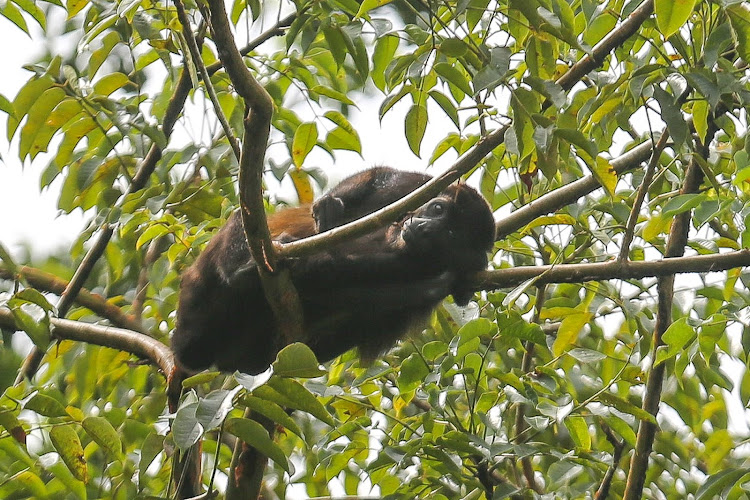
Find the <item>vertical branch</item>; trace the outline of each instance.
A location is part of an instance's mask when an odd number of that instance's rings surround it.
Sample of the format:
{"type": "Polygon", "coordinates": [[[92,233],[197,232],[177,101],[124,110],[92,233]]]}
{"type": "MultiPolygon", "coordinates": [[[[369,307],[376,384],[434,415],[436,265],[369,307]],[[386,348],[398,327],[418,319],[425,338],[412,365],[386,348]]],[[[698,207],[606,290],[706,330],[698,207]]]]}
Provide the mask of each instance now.
{"type": "MultiPolygon", "coordinates": [[[[264,292],[274,314],[277,328],[276,343],[279,348],[301,337],[302,313],[299,297],[288,272],[280,268],[267,223],[263,195],[262,175],[273,110],[273,102],[270,96],[249,71],[236,45],[227,16],[223,0],[208,0],[211,32],[220,59],[236,91],[245,102],[246,110],[240,160],[239,183],[242,221],[247,243],[258,270],[264,292]]],[[[241,451],[236,448],[230,469],[230,483],[226,498],[254,499],[258,497],[267,460],[254,450],[241,451]]]]}
{"type": "Polygon", "coordinates": [[[211,20],[210,24],[212,37],[216,45],[219,57],[236,91],[245,102],[246,108],[240,165],[239,182],[242,222],[250,252],[257,266],[266,297],[273,311],[277,327],[279,348],[301,338],[302,312],[299,298],[288,273],[278,266],[278,257],[267,224],[263,195],[262,175],[273,110],[272,98],[250,73],[236,45],[222,0],[210,0],[208,4],[211,20]]]}
{"type": "MultiPolygon", "coordinates": [[[[648,376],[642,408],[655,416],[658,412],[662,387],[666,371],[666,362],[655,366],[657,349],[663,345],[663,335],[672,322],[672,309],[675,274],[658,278],[657,286],[658,304],[651,359],[652,365],[648,376]]],[[[641,498],[648,466],[648,461],[655,437],[657,428],[656,424],[641,419],[639,426],[634,453],[631,459],[624,496],[624,500],[635,500],[641,498]]],[[[665,257],[670,258],[683,256],[688,240],[688,233],[692,211],[687,211],[677,215],[672,222],[668,236],[665,257]]],[[[686,171],[685,179],[679,194],[688,194],[697,192],[703,179],[703,172],[697,160],[692,158],[686,171]]],[[[696,154],[706,158],[708,154],[708,146],[717,130],[712,122],[706,138],[706,143],[696,148],[696,154]]]]}
{"type": "MultiPolygon", "coordinates": [[[[539,494],[543,493],[541,486],[536,482],[530,456],[526,456],[521,459],[521,466],[523,474],[529,487],[539,494]]],[[[534,352],[534,343],[527,340],[524,344],[525,351],[522,360],[521,369],[521,373],[527,374],[531,371],[534,352]]],[[[519,403],[516,409],[515,422],[515,437],[522,436],[526,429],[525,414],[525,404],[519,403]]],[[[546,286],[542,285],[537,288],[537,295],[534,314],[532,322],[539,323],[540,319],[541,311],[544,305],[546,290],[546,286]]]]}
{"type": "Polygon", "coordinates": [[[665,130],[654,147],[644,177],[638,190],[626,225],[626,229],[623,236],[623,241],[618,259],[622,261],[627,259],[629,254],[630,246],[634,237],[635,227],[637,223],[641,208],[653,178],[659,159],[669,140],[669,132],[665,130]]]}

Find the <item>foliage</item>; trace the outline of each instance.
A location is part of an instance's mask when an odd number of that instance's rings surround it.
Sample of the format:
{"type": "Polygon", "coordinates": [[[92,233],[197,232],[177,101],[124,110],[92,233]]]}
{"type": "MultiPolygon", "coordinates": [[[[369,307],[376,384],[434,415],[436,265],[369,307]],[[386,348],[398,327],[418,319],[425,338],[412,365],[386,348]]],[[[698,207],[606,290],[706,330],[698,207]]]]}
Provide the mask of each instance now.
{"type": "MultiPolygon", "coordinates": [[[[678,278],[670,300],[657,296],[655,280],[605,280],[542,285],[531,280],[512,290],[489,290],[465,311],[446,301],[422,331],[367,367],[351,352],[334,361],[323,376],[305,346],[291,345],[278,359],[273,376],[201,374],[185,382],[190,391],[175,415],[165,415],[165,381],[153,367],[135,365],[127,352],[67,341],[53,344],[33,381],[11,384],[20,362],[6,330],[0,358],[0,426],[0,495],[4,498],[127,498],[168,495],[173,451],[203,440],[205,483],[223,489],[232,451],[226,434],[236,435],[271,458],[265,480],[266,498],[368,493],[395,498],[499,498],[545,492],[560,498],[583,498],[604,483],[613,497],[622,496],[640,422],[659,422],[643,495],[658,498],[742,498],[750,489],[745,409],[750,402],[747,273],[735,268],[716,274],[678,278]],[[649,376],[663,389],[657,418],[641,406],[649,376]],[[285,428],[273,441],[261,425],[242,416],[247,408],[285,428]],[[672,311],[668,329],[660,334],[657,318],[672,311]]],[[[500,217],[590,173],[605,187],[530,223],[495,245],[494,267],[596,262],[620,256],[636,261],[677,256],[669,247],[673,221],[689,215],[688,253],[711,255],[749,247],[750,142],[747,131],[750,10],[740,0],[653,2],[653,14],[608,52],[600,67],[567,86],[558,82],[574,63],[597,53],[594,46],[643,5],[637,0],[478,0],[410,2],[336,0],[267,2],[235,0],[226,6],[243,41],[290,13],[294,14],[280,38],[251,48],[244,60],[275,103],[266,181],[289,179],[300,202],[309,202],[327,181],[310,156],[324,151],[334,162],[345,150],[368,156],[352,116],[363,95],[379,103],[379,117],[403,112],[404,145],[429,164],[445,162],[472,149],[487,132],[511,123],[503,142],[477,165],[471,176],[500,217]],[[609,165],[620,151],[665,135],[672,141],[648,167],[616,175],[609,165]],[[684,189],[689,170],[703,180],[698,190],[684,189]],[[423,146],[429,133],[441,137],[431,153],[423,146]]],[[[236,135],[243,130],[244,106],[219,63],[202,2],[186,4],[201,46],[202,63],[192,58],[172,2],[12,1],[0,8],[1,15],[37,39],[61,40],[48,25],[64,23],[65,41],[75,39],[76,50],[55,52],[28,66],[31,76],[15,97],[0,96],[0,108],[7,116],[7,139],[17,141],[19,159],[45,163],[41,189],[62,178],[58,207],[64,212],[85,209],[91,221],[64,259],[51,259],[39,266],[63,279],[70,279],[91,237],[108,224],[116,231],[85,285],[141,321],[148,334],[166,343],[173,327],[179,276],[239,202],[235,182],[238,164],[217,116],[222,115],[236,135]],[[191,132],[190,140],[174,138],[164,123],[184,62],[194,87],[180,124],[191,132]],[[127,189],[151,149],[162,155],[143,189],[127,189]],[[199,65],[206,66],[219,109],[211,105],[199,65]]],[[[48,346],[55,299],[10,280],[1,302],[37,346],[48,346]]],[[[92,310],[78,306],[66,317],[83,322],[98,321],[92,310]]],[[[0,246],[3,268],[16,275],[18,263],[0,246]]]]}

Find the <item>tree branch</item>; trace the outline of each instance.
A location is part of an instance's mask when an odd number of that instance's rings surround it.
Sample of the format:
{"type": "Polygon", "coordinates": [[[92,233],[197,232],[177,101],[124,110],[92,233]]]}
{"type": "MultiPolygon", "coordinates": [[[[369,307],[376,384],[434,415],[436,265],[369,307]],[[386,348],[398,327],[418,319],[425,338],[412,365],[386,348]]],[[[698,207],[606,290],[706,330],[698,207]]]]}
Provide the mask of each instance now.
{"type": "MultiPolygon", "coordinates": [[[[168,346],[151,337],[135,331],[119,328],[63,319],[51,318],[54,336],[61,340],[69,340],[83,342],[124,351],[150,361],[157,366],[166,376],[174,369],[174,361],[171,351],[168,346]]],[[[13,330],[18,330],[15,320],[11,311],[0,307],[0,326],[13,330]]]]}
{"type": "MultiPolygon", "coordinates": [[[[672,305],[673,305],[675,273],[660,276],[657,285],[658,307],[652,342],[651,367],[648,374],[642,408],[656,417],[661,399],[661,394],[667,363],[656,364],[656,350],[663,345],[663,335],[672,323],[672,305]]],[[[628,473],[625,491],[623,495],[624,500],[636,500],[641,498],[648,466],[648,459],[651,452],[657,429],[656,423],[640,420],[634,452],[632,456],[628,473]]],[[[675,216],[672,222],[666,245],[665,256],[675,261],[683,255],[688,242],[688,234],[692,213],[691,209],[675,216]]],[[[680,194],[689,194],[697,192],[704,177],[699,163],[694,156],[699,155],[703,158],[708,158],[709,150],[708,146],[717,131],[716,125],[711,120],[705,143],[694,149],[696,154],[691,157],[680,194]]],[[[746,253],[748,251],[741,251],[734,254],[746,253]]]]}
{"type": "Polygon", "coordinates": [[[621,250],[618,259],[625,260],[628,258],[631,245],[634,237],[636,224],[637,224],[641,208],[651,183],[662,152],[667,144],[669,135],[665,129],[653,150],[644,177],[638,190],[627,222],[621,246],[621,250]]]}
{"type": "Polygon", "coordinates": [[[601,40],[592,50],[590,54],[587,54],[576,63],[563,75],[555,82],[565,90],[570,90],[582,77],[603,64],[605,58],[611,53],[613,49],[621,45],[634,34],[635,34],[642,24],[653,12],[654,0],[646,0],[639,7],[635,9],[625,21],[601,40]]]}
{"type": "Polygon", "coordinates": [[[251,74],[235,44],[223,2],[219,0],[210,0],[208,4],[211,17],[212,36],[222,63],[237,92],[246,104],[245,126],[240,164],[239,183],[242,221],[248,245],[258,268],[265,295],[273,311],[280,335],[278,348],[302,338],[302,310],[299,298],[289,273],[280,268],[266,219],[263,191],[262,175],[273,110],[273,100],[251,74]]]}
{"type": "MultiPolygon", "coordinates": [[[[121,308],[108,302],[105,298],[82,287],[76,297],[76,303],[91,310],[99,316],[109,320],[116,326],[139,332],[145,333],[140,322],[134,318],[124,313],[121,308]]],[[[52,274],[30,266],[23,266],[18,269],[18,275],[36,289],[60,295],[69,286],[69,282],[52,274]]],[[[18,278],[5,269],[0,268],[0,279],[13,280],[18,278]]]]}
{"type": "MultiPolygon", "coordinates": [[[[501,240],[526,225],[538,217],[555,211],[578,200],[582,197],[601,187],[599,182],[593,175],[589,175],[550,192],[530,202],[496,223],[496,239],[501,240]]],[[[633,169],[650,157],[653,146],[652,142],[648,141],[635,147],[610,163],[618,175],[633,169]]]]}
{"type": "Polygon", "coordinates": [[[176,8],[178,19],[183,29],[182,33],[188,48],[189,54],[182,54],[186,58],[190,57],[196,67],[205,87],[206,92],[213,106],[217,118],[231,147],[236,159],[240,161],[240,145],[232,130],[219,102],[208,72],[203,60],[200,49],[192,30],[191,25],[183,4],[181,0],[174,0],[174,4],[176,8]]]}
{"type": "Polygon", "coordinates": [[[719,254],[666,258],[654,261],[641,262],[612,260],[601,263],[576,264],[541,266],[530,266],[484,271],[477,274],[471,286],[476,290],[486,290],[515,287],[535,277],[534,286],[546,283],[578,283],[616,279],[624,280],[666,276],[675,274],[716,272],[741,267],[750,266],[750,249],[719,254]]]}
{"type": "Polygon", "coordinates": [[[311,254],[335,244],[371,232],[396,220],[408,212],[424,204],[477,165],[481,160],[495,148],[503,143],[505,131],[510,127],[504,126],[483,138],[444,173],[433,178],[405,197],[375,212],[355,221],[332,229],[304,239],[277,245],[279,257],[298,257],[311,254]]]}

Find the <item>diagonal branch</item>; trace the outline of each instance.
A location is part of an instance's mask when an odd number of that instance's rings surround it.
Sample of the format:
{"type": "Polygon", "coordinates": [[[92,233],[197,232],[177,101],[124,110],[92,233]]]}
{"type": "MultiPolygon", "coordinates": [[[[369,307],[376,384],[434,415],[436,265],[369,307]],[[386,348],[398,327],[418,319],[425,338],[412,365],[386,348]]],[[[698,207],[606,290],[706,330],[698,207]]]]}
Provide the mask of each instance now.
{"type": "Polygon", "coordinates": [[[442,174],[433,178],[407,196],[367,216],[352,222],[301,240],[295,241],[278,246],[278,254],[283,257],[296,257],[308,255],[334,244],[368,233],[396,220],[407,212],[424,204],[477,165],[483,158],[504,141],[504,135],[509,126],[503,126],[483,138],[448,170],[442,174]]]}
{"type": "Polygon", "coordinates": [[[592,50],[590,54],[587,54],[570,68],[567,72],[555,82],[565,90],[569,90],[588,73],[602,65],[606,57],[611,53],[613,49],[621,45],[635,33],[649,16],[653,13],[654,5],[654,0],[646,0],[639,7],[635,9],[625,21],[601,40],[592,50]]]}
{"type": "MultiPolygon", "coordinates": [[[[103,297],[94,293],[82,287],[76,297],[76,303],[89,309],[101,317],[107,319],[116,326],[144,333],[143,326],[133,317],[124,313],[120,307],[110,303],[103,297]]],[[[70,283],[52,274],[30,266],[23,266],[18,269],[18,276],[36,289],[61,295],[70,283]]],[[[13,280],[18,278],[7,270],[0,267],[0,279],[13,280]]]]}
{"type": "MultiPolygon", "coordinates": [[[[496,223],[496,239],[502,239],[528,224],[538,217],[555,211],[569,204],[576,202],[582,197],[601,187],[599,182],[592,174],[543,195],[530,202],[496,223]]],[[[648,141],[638,145],[610,163],[618,175],[633,169],[648,158],[654,145],[648,141]]]]}
{"type": "MultiPolygon", "coordinates": [[[[54,329],[54,336],[59,339],[83,342],[128,352],[153,363],[166,375],[172,372],[174,368],[174,360],[170,349],[166,345],[151,337],[135,331],[119,328],[56,318],[51,318],[51,324],[54,329]]],[[[15,320],[11,311],[0,307],[0,326],[13,330],[18,330],[15,320]]]]}

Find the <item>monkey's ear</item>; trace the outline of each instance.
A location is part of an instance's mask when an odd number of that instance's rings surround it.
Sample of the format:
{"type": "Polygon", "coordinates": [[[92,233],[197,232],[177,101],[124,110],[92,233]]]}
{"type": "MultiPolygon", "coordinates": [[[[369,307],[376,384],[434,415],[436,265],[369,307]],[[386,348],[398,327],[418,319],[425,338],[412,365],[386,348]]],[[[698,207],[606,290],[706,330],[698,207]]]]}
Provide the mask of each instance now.
{"type": "Polygon", "coordinates": [[[313,204],[312,211],[316,224],[316,229],[318,233],[325,231],[342,224],[344,220],[345,205],[342,199],[329,194],[322,197],[313,204]]]}

